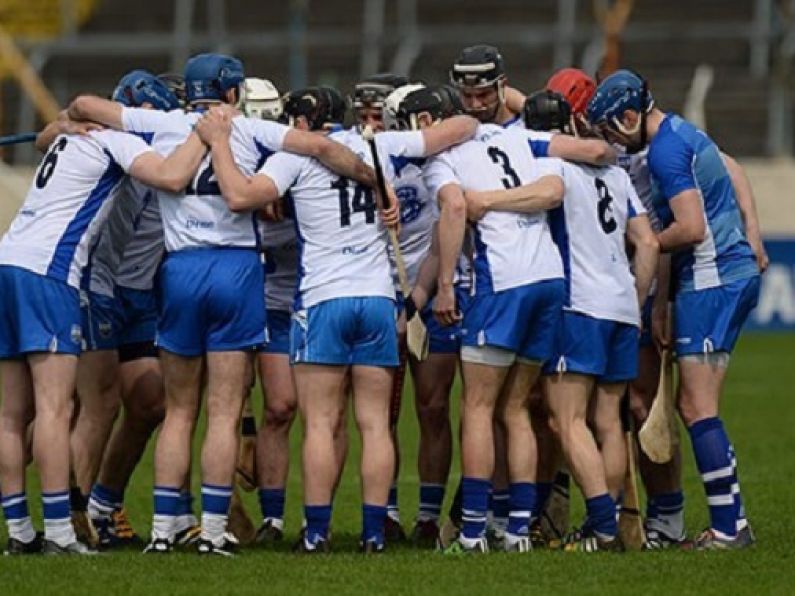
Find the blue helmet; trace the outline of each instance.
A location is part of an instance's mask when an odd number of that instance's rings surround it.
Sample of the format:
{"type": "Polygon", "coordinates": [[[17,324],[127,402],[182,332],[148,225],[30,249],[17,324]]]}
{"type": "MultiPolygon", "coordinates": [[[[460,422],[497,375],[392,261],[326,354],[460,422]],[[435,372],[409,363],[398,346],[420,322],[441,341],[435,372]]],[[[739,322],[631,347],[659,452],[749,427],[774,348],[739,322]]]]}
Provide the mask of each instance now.
{"type": "Polygon", "coordinates": [[[648,112],[654,106],[654,100],[647,87],[646,81],[636,74],[628,70],[623,69],[615,72],[600,82],[587,108],[587,116],[592,125],[607,124],[615,127],[615,122],[620,121],[625,110],[634,110],[641,114],[648,112]]]}
{"type": "Polygon", "coordinates": [[[138,107],[148,102],[156,109],[167,111],[179,108],[180,104],[178,99],[165,83],[151,73],[141,69],[131,71],[122,77],[112,94],[111,99],[129,107],[138,107]]]}
{"type": "Polygon", "coordinates": [[[207,53],[196,55],[189,59],[185,67],[184,73],[187,101],[190,103],[202,101],[223,101],[227,91],[240,85],[245,79],[242,62],[236,58],[220,54],[207,53]]]}

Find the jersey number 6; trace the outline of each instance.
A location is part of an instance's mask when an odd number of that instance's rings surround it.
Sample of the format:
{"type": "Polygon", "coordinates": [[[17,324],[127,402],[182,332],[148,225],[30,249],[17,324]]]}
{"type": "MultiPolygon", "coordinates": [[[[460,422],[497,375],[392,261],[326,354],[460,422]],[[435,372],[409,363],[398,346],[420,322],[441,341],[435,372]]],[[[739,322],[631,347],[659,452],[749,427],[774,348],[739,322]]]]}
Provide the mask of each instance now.
{"type": "Polygon", "coordinates": [[[59,153],[64,150],[68,142],[66,137],[61,137],[52,147],[43,160],[35,181],[37,189],[42,189],[46,186],[53,174],[58,161],[59,153]]]}

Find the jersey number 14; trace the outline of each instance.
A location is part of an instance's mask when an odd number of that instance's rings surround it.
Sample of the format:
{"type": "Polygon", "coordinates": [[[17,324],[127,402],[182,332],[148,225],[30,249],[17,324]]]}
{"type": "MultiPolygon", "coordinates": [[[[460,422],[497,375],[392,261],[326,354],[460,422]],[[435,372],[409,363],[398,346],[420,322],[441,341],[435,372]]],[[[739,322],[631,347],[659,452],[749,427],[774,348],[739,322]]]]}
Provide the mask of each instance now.
{"type": "Polygon", "coordinates": [[[371,224],[375,223],[375,218],[376,206],[372,189],[357,183],[352,187],[349,186],[349,179],[341,177],[331,183],[331,188],[338,190],[338,195],[340,211],[340,227],[351,226],[351,217],[352,213],[365,213],[365,224],[371,224]]]}

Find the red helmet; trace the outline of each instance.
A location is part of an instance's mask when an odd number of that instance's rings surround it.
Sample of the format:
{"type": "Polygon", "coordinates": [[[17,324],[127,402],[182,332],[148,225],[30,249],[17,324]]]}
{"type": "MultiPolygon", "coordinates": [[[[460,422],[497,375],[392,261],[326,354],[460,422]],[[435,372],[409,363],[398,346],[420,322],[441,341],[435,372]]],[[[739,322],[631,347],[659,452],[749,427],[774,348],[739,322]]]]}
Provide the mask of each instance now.
{"type": "Polygon", "coordinates": [[[585,113],[588,103],[595,92],[597,87],[595,80],[580,69],[572,68],[565,68],[556,72],[548,81],[545,89],[559,93],[564,97],[569,104],[573,114],[581,115],[585,113]]]}

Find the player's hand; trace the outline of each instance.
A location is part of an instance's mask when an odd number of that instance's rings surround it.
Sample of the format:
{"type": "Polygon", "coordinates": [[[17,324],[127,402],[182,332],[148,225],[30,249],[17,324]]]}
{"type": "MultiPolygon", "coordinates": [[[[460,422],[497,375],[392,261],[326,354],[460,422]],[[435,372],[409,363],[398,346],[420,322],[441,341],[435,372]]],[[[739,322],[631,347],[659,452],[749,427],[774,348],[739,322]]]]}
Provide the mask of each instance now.
{"type": "Polygon", "coordinates": [[[91,132],[104,130],[105,127],[97,123],[89,121],[76,121],[72,120],[67,117],[63,118],[59,117],[58,124],[59,133],[69,135],[79,135],[86,136],[91,132]]]}
{"type": "Polygon", "coordinates": [[[760,273],[761,274],[765,272],[769,266],[769,259],[761,239],[751,240],[750,244],[755,256],[760,273]]]}
{"type": "Polygon", "coordinates": [[[388,227],[394,228],[399,232],[400,218],[400,203],[392,187],[387,184],[387,196],[381,198],[380,204],[385,205],[385,208],[380,211],[381,218],[384,225],[388,227]]]}
{"type": "Polygon", "coordinates": [[[465,192],[465,196],[467,208],[467,217],[469,221],[476,222],[483,218],[488,210],[488,206],[485,200],[486,196],[484,192],[470,190],[465,192]]]}
{"type": "Polygon", "coordinates": [[[226,111],[220,108],[212,108],[200,119],[196,125],[196,132],[204,143],[210,146],[217,142],[228,138],[231,133],[231,120],[226,111]]]}
{"type": "Polygon", "coordinates": [[[440,284],[438,288],[433,308],[434,315],[441,325],[446,326],[450,326],[455,324],[461,320],[461,315],[457,309],[454,289],[452,284],[440,284]]]}
{"type": "Polygon", "coordinates": [[[284,218],[284,214],[281,200],[279,200],[268,204],[259,211],[259,216],[263,221],[272,222],[281,222],[284,218]]]}

